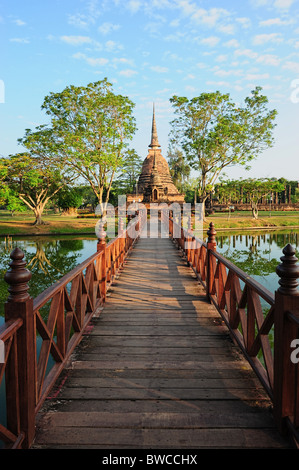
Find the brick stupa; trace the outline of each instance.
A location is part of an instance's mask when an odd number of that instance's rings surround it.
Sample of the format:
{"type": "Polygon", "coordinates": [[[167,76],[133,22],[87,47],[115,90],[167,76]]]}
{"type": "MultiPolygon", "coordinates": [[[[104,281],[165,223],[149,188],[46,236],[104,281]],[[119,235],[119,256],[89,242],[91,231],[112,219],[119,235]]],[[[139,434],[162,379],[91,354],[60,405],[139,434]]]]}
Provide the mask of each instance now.
{"type": "Polygon", "coordinates": [[[164,202],[170,204],[174,202],[181,204],[184,204],[184,194],[180,194],[173,182],[170,173],[168,163],[161,153],[161,147],[159,143],[155,117],[155,108],[153,107],[152,129],[151,136],[151,141],[149,147],[148,154],[143,163],[142,170],[138,180],[136,195],[128,195],[128,202],[135,200],[144,203],[160,203],[164,202]]]}

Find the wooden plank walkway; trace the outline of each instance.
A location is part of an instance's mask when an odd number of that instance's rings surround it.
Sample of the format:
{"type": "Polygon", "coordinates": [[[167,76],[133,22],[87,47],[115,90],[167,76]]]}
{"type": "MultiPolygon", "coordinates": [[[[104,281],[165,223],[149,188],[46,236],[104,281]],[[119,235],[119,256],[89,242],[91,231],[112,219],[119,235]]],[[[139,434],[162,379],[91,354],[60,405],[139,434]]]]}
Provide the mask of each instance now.
{"type": "Polygon", "coordinates": [[[71,362],[39,414],[36,438],[33,448],[54,449],[201,449],[290,448],[290,442],[282,438],[276,430],[270,409],[271,404],[255,376],[230,339],[228,332],[214,307],[206,302],[204,291],[170,239],[141,238],[127,260],[124,269],[113,285],[104,308],[99,317],[93,319],[90,328],[72,358],[71,362]]]}

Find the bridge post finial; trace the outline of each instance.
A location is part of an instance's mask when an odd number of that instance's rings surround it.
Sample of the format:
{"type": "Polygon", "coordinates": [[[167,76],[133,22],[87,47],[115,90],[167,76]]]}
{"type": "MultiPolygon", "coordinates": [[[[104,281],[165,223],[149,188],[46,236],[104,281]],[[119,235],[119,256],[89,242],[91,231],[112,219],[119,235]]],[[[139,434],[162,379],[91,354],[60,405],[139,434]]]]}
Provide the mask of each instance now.
{"type": "MultiPolygon", "coordinates": [[[[274,318],[274,376],[273,397],[274,415],[280,432],[284,434],[287,430],[286,417],[294,413],[296,406],[296,389],[295,370],[296,366],[292,361],[291,355],[292,351],[291,342],[297,338],[297,324],[291,320],[289,314],[292,313],[295,317],[299,315],[299,292],[298,287],[299,269],[298,260],[295,255],[295,249],[289,244],[284,247],[281,259],[282,263],[277,266],[276,272],[280,278],[279,283],[280,287],[275,291],[274,318]]],[[[298,426],[299,422],[294,422],[294,426],[298,426]]],[[[298,417],[295,417],[294,421],[298,421],[298,417]]]]}
{"type": "Polygon", "coordinates": [[[105,224],[106,222],[104,218],[102,218],[98,223],[98,228],[96,232],[98,239],[97,247],[97,251],[101,251],[105,248],[106,242],[106,233],[104,229],[105,224]]]}
{"type": "Polygon", "coordinates": [[[217,244],[216,243],[216,233],[215,227],[213,222],[212,221],[209,225],[209,230],[207,231],[208,239],[208,247],[209,249],[213,249],[215,252],[217,244]]]}
{"type": "Polygon", "coordinates": [[[209,225],[209,229],[207,232],[208,237],[207,248],[207,264],[206,285],[206,298],[209,303],[210,301],[210,294],[212,290],[213,280],[213,264],[214,260],[212,255],[211,254],[212,251],[216,251],[216,232],[213,221],[209,225]]]}
{"type": "Polygon", "coordinates": [[[299,271],[299,266],[297,263],[298,259],[296,255],[295,249],[289,244],[284,247],[283,252],[284,256],[279,259],[283,262],[276,267],[276,272],[280,278],[279,282],[280,286],[278,290],[283,294],[292,295],[299,295],[299,291],[297,289],[298,285],[299,271]]]}
{"type": "Polygon", "coordinates": [[[36,396],[35,385],[36,375],[35,371],[36,363],[36,337],[35,322],[33,308],[33,300],[29,293],[29,282],[31,278],[31,272],[27,269],[23,251],[17,247],[11,252],[10,256],[12,260],[9,264],[10,268],[5,274],[4,279],[9,285],[8,290],[10,294],[4,306],[5,314],[5,321],[21,319],[22,323],[17,333],[17,358],[12,355],[8,355],[6,370],[6,379],[12,388],[14,383],[18,382],[18,397],[14,400],[8,400],[7,405],[7,420],[10,424],[11,429],[15,429],[17,436],[19,427],[24,433],[24,440],[22,444],[22,448],[29,448],[33,441],[35,433],[35,402],[36,396]],[[15,373],[15,360],[19,364],[15,373]],[[12,360],[14,364],[8,364],[12,360]]]}
{"type": "Polygon", "coordinates": [[[5,273],[4,279],[10,286],[8,290],[10,294],[7,300],[9,302],[21,302],[26,301],[30,297],[28,291],[29,291],[29,287],[28,283],[32,276],[31,272],[26,268],[26,263],[23,258],[24,258],[24,252],[19,248],[17,247],[11,252],[10,257],[12,260],[9,265],[10,269],[5,273]]]}
{"type": "Polygon", "coordinates": [[[106,298],[107,284],[107,270],[106,237],[106,233],[104,227],[106,221],[104,217],[98,222],[98,228],[96,232],[98,237],[97,250],[99,254],[100,258],[100,285],[101,299],[104,303],[106,298]]]}

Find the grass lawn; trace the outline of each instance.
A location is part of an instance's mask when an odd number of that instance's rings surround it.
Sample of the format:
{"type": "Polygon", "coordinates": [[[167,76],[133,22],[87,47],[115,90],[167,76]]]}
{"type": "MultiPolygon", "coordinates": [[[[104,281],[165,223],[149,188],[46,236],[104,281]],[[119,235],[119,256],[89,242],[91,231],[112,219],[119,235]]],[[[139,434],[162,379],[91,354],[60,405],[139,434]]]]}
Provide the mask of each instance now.
{"type": "Polygon", "coordinates": [[[19,213],[12,216],[6,211],[0,211],[0,235],[6,235],[29,234],[33,235],[44,234],[56,234],[63,233],[67,234],[78,233],[86,233],[95,234],[95,226],[98,218],[94,217],[82,218],[74,216],[63,216],[59,214],[48,213],[44,215],[43,219],[45,224],[37,226],[33,225],[35,219],[31,212],[19,213]]]}
{"type": "MultiPolygon", "coordinates": [[[[9,235],[16,235],[61,234],[71,234],[84,233],[95,234],[95,226],[98,218],[91,216],[86,217],[66,216],[49,212],[45,214],[43,218],[46,224],[38,226],[33,226],[34,218],[30,212],[16,214],[13,216],[7,211],[0,211],[0,236],[9,235]]],[[[204,229],[208,228],[210,221],[214,223],[216,229],[224,229],[222,228],[234,229],[266,227],[266,228],[285,227],[295,227],[299,228],[299,211],[274,211],[270,214],[264,211],[260,211],[258,220],[253,219],[250,212],[245,212],[221,213],[216,213],[207,217],[204,225],[204,229]]]]}
{"type": "Polygon", "coordinates": [[[250,211],[238,211],[230,214],[228,213],[216,213],[207,217],[204,226],[208,227],[209,223],[213,222],[216,228],[227,228],[231,229],[246,228],[255,228],[264,227],[268,228],[283,227],[287,228],[290,227],[295,227],[299,228],[299,211],[273,211],[270,213],[267,211],[260,211],[257,221],[253,218],[250,211]]]}

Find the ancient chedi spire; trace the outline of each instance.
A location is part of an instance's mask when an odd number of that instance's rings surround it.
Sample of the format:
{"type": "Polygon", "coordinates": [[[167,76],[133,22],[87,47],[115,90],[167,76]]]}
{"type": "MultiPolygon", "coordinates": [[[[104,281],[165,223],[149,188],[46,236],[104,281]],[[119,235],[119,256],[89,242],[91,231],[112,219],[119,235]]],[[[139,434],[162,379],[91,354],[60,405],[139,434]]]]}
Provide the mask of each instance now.
{"type": "Polygon", "coordinates": [[[184,203],[184,194],[180,194],[178,190],[175,186],[172,180],[168,164],[166,160],[162,155],[158,138],[155,115],[155,107],[153,104],[152,130],[151,141],[148,151],[148,154],[143,163],[141,173],[138,180],[138,194],[143,203],[160,202],[175,202],[184,203]]]}
{"type": "Polygon", "coordinates": [[[158,137],[156,125],[155,114],[155,107],[153,103],[153,110],[152,127],[151,142],[149,146],[151,148],[161,147],[158,140],[158,137]]]}

